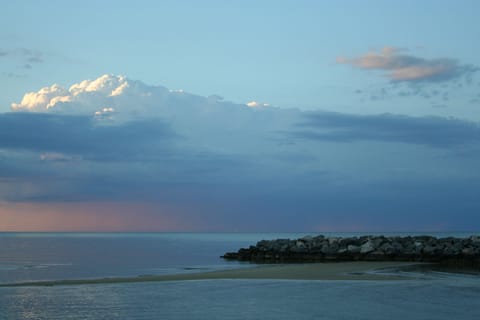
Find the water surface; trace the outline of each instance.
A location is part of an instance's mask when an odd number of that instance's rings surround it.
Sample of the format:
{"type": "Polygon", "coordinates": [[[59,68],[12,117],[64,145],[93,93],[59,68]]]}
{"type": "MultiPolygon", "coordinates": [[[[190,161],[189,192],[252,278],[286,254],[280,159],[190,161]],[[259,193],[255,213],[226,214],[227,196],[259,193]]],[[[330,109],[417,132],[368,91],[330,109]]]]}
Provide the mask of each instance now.
{"type": "MultiPolygon", "coordinates": [[[[44,287],[0,287],[0,319],[241,319],[409,319],[480,319],[480,277],[474,275],[414,270],[412,280],[400,281],[308,281],[274,280],[214,280],[111,284],[44,287]]],[[[204,271],[252,266],[248,263],[228,262],[218,257],[226,251],[234,251],[263,239],[296,238],[307,234],[202,234],[190,233],[116,234],[0,233],[0,283],[6,283],[39,280],[72,279],[204,271]]],[[[432,234],[436,236],[471,236],[457,233],[453,234],[432,234]]],[[[341,233],[328,235],[342,236],[361,235],[341,233]]]]}

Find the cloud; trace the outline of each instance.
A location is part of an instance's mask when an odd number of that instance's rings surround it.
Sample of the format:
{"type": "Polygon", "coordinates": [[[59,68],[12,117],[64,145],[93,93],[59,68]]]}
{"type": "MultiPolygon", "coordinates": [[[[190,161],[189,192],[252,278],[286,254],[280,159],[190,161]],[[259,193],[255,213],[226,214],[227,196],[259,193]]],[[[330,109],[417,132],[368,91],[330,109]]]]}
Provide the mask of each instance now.
{"type": "Polygon", "coordinates": [[[33,63],[40,63],[44,62],[43,58],[43,54],[41,51],[24,48],[16,48],[18,49],[4,50],[0,50],[0,57],[18,57],[23,59],[28,62],[33,63]]]}
{"type": "Polygon", "coordinates": [[[1,73],[1,75],[10,78],[24,78],[28,76],[23,72],[26,72],[33,69],[35,65],[39,64],[44,63],[44,53],[40,51],[24,48],[17,48],[15,49],[0,49],[0,60],[8,60],[9,63],[13,62],[12,69],[1,73]],[[18,72],[19,70],[23,70],[22,74],[18,72]]]}
{"type": "Polygon", "coordinates": [[[354,58],[338,57],[337,64],[348,64],[360,69],[369,70],[381,70],[386,71],[386,77],[395,82],[440,82],[450,80],[464,76],[470,78],[472,74],[479,70],[478,67],[471,65],[461,65],[457,60],[448,58],[428,59],[423,58],[404,53],[405,50],[393,47],[384,47],[380,52],[372,51],[367,53],[362,56],[354,58]]]}
{"type": "Polygon", "coordinates": [[[25,74],[20,74],[13,72],[2,72],[1,75],[11,79],[14,78],[25,78],[28,76],[25,74]]]}
{"type": "MultiPolygon", "coordinates": [[[[36,92],[27,92],[19,103],[11,103],[12,111],[31,112],[70,115],[92,116],[99,122],[111,125],[129,122],[133,120],[161,119],[165,124],[171,124],[184,138],[181,144],[189,144],[188,148],[199,149],[204,148],[216,153],[241,154],[255,150],[262,150],[269,143],[267,139],[273,139],[281,128],[292,124],[299,115],[298,111],[279,112],[279,108],[257,108],[225,101],[219,96],[204,97],[177,90],[170,90],[161,86],[148,86],[142,82],[129,79],[123,76],[105,75],[93,80],[85,80],[66,88],[57,84],[43,88],[36,92]],[[231,148],[231,144],[236,144],[236,148],[231,148]]],[[[265,105],[255,102],[257,106],[265,105]]]]}
{"type": "Polygon", "coordinates": [[[432,117],[419,118],[397,115],[375,115],[365,116],[323,112],[306,112],[295,109],[267,108],[252,108],[243,103],[228,102],[217,96],[206,97],[158,86],[153,86],[121,76],[105,75],[96,79],[81,81],[69,87],[54,85],[26,94],[20,102],[12,104],[12,112],[0,114],[0,201],[58,203],[91,201],[152,203],[160,208],[181,208],[182,219],[201,221],[215,230],[251,230],[253,220],[258,231],[295,228],[299,230],[313,226],[342,221],[371,221],[371,225],[386,220],[384,212],[389,212],[397,223],[414,217],[428,224],[428,217],[421,212],[426,206],[454,222],[459,217],[447,212],[462,212],[463,221],[469,221],[470,214],[480,209],[473,196],[480,185],[480,177],[477,169],[480,158],[480,139],[477,124],[455,119],[432,117]]]}
{"type": "Polygon", "coordinates": [[[38,111],[51,108],[58,102],[66,102],[70,101],[70,97],[68,96],[68,92],[63,88],[56,84],[55,84],[50,87],[43,88],[37,92],[32,92],[25,94],[20,104],[13,103],[11,108],[15,111],[26,110],[34,111],[38,111]]]}
{"type": "Polygon", "coordinates": [[[350,143],[356,141],[375,141],[414,144],[424,145],[434,147],[447,148],[480,142],[480,125],[476,123],[452,118],[432,117],[414,117],[390,114],[376,115],[352,115],[329,112],[312,112],[304,114],[304,121],[297,125],[301,130],[294,131],[293,136],[312,140],[350,143]]]}
{"type": "MultiPolygon", "coordinates": [[[[105,109],[114,108],[124,113],[131,112],[138,112],[149,115],[169,106],[173,103],[184,104],[181,100],[202,100],[202,102],[215,102],[215,100],[209,100],[205,98],[188,94],[175,90],[171,91],[164,87],[158,86],[148,86],[141,82],[128,79],[124,76],[116,76],[107,74],[93,80],[85,80],[66,88],[56,84],[49,87],[45,87],[36,92],[27,92],[19,103],[12,103],[11,107],[12,111],[59,112],[63,114],[75,114],[92,115],[96,112],[102,113],[105,109]]],[[[193,101],[187,101],[188,104],[193,101]]]]}
{"type": "Polygon", "coordinates": [[[24,48],[18,48],[14,49],[10,49],[8,50],[4,49],[0,49],[0,58],[7,58],[14,59],[22,61],[24,66],[29,65],[30,67],[34,64],[39,64],[44,62],[44,55],[41,51],[24,48]]]}
{"type": "MultiPolygon", "coordinates": [[[[168,125],[157,119],[151,119],[139,121],[132,121],[113,126],[100,124],[93,117],[36,113],[6,113],[0,115],[0,147],[5,150],[22,150],[41,153],[42,160],[60,160],[60,154],[63,160],[73,155],[81,156],[87,159],[112,159],[121,160],[133,158],[140,158],[144,155],[146,150],[163,147],[175,137],[168,125]]],[[[154,156],[154,152],[147,152],[149,158],[154,156]]]]}
{"type": "Polygon", "coordinates": [[[253,108],[266,107],[270,106],[270,104],[257,102],[258,101],[251,101],[246,104],[249,107],[253,108]]]}
{"type": "MultiPolygon", "coordinates": [[[[229,102],[218,96],[204,97],[159,86],[149,86],[139,81],[130,80],[123,76],[104,75],[96,79],[82,81],[66,88],[57,84],[25,94],[21,102],[12,104],[12,113],[0,114],[0,151],[4,150],[6,159],[0,166],[0,178],[2,171],[16,172],[16,176],[23,179],[34,172],[44,172],[48,180],[62,180],[62,176],[75,177],[74,185],[66,187],[62,181],[62,191],[51,192],[51,196],[61,199],[72,197],[114,198],[150,195],[158,199],[158,192],[164,188],[164,184],[197,184],[213,186],[218,183],[229,184],[242,184],[254,176],[261,180],[261,175],[246,172],[267,164],[252,159],[252,154],[264,152],[273,145],[272,152],[275,152],[277,140],[280,136],[278,129],[293,122],[298,112],[288,111],[278,119],[277,108],[262,108],[255,110],[245,105],[229,102]],[[148,186],[149,191],[141,195],[131,190],[133,185],[148,186]],[[102,187],[98,188],[98,181],[102,181],[102,187]]],[[[39,199],[49,199],[43,191],[39,199]]],[[[266,176],[270,175],[269,170],[264,170],[266,176]]]]}
{"type": "Polygon", "coordinates": [[[118,77],[105,75],[95,80],[85,80],[77,84],[72,85],[68,90],[55,83],[50,87],[45,87],[36,92],[32,92],[26,93],[20,103],[12,103],[11,107],[13,111],[46,111],[52,108],[61,109],[62,104],[70,102],[79,102],[84,104],[83,109],[75,111],[82,113],[90,112],[93,110],[85,110],[89,103],[94,104],[99,102],[92,94],[102,95],[103,100],[106,102],[108,98],[120,95],[125,90],[129,87],[129,83],[127,82],[125,77],[119,76],[118,77]],[[92,101],[87,101],[89,97],[92,101]]]}
{"type": "Polygon", "coordinates": [[[40,155],[40,159],[43,161],[69,161],[73,159],[73,157],[61,153],[55,152],[45,152],[40,155]]]}
{"type": "MultiPolygon", "coordinates": [[[[181,115],[188,118],[188,112],[196,112],[203,109],[201,113],[205,111],[223,113],[228,107],[232,111],[236,110],[244,115],[250,114],[244,104],[237,104],[223,100],[220,96],[215,95],[204,97],[188,93],[183,90],[170,90],[161,86],[149,86],[139,81],[135,81],[123,76],[116,76],[107,74],[93,80],[85,80],[66,88],[56,84],[49,87],[45,87],[36,92],[30,92],[25,94],[20,102],[11,104],[12,111],[54,112],[64,114],[103,115],[114,116],[115,120],[130,119],[133,113],[139,116],[150,116],[155,115],[165,117],[181,115]]],[[[245,105],[252,108],[263,108],[271,105],[251,100],[245,105]]]]}

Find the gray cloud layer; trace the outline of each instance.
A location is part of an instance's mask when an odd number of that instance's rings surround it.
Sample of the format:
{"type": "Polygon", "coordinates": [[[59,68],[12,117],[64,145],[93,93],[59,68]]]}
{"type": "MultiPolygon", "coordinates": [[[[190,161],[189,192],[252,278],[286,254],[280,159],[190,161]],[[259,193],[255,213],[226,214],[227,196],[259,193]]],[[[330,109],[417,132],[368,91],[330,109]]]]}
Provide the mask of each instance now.
{"type": "Polygon", "coordinates": [[[7,113],[0,115],[0,148],[5,149],[25,150],[29,151],[62,153],[72,155],[80,155],[86,158],[102,159],[108,157],[117,160],[140,157],[147,150],[163,146],[175,136],[167,125],[158,119],[153,119],[133,121],[114,126],[102,125],[97,124],[94,118],[87,116],[78,116],[35,113],[7,113]]]}
{"type": "Polygon", "coordinates": [[[66,89],[56,86],[25,95],[21,103],[13,104],[14,110],[31,111],[0,114],[0,201],[144,201],[183,208],[186,217],[190,216],[209,223],[216,230],[302,230],[330,225],[363,226],[407,226],[414,219],[423,226],[432,226],[431,220],[436,219],[456,228],[480,224],[480,218],[473,215],[480,210],[480,202],[472,200],[480,187],[480,177],[477,169],[480,158],[480,136],[478,124],[460,120],[435,117],[412,117],[396,115],[375,115],[365,116],[323,112],[302,112],[298,110],[268,107],[256,108],[224,101],[216,97],[203,97],[107,75],[92,81],[85,81],[66,89]],[[459,217],[468,223],[458,223],[459,217]]]}
{"type": "Polygon", "coordinates": [[[388,114],[380,115],[354,115],[326,112],[312,112],[304,115],[305,121],[297,125],[304,130],[295,131],[294,136],[313,140],[341,142],[350,142],[366,140],[388,142],[397,142],[447,148],[467,144],[480,142],[480,126],[476,123],[455,119],[450,119],[438,117],[412,117],[388,114]]]}

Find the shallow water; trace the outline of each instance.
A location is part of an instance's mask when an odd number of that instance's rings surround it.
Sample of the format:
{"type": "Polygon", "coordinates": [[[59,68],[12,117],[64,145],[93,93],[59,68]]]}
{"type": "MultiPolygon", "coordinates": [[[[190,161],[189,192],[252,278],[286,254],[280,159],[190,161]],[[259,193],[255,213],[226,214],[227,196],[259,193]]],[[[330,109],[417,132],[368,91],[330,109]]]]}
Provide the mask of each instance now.
{"type": "Polygon", "coordinates": [[[314,281],[218,280],[101,285],[42,287],[0,288],[0,319],[369,319],[466,319],[480,319],[480,310],[477,305],[480,300],[480,284],[478,279],[467,281],[429,280],[395,281],[314,281]]]}

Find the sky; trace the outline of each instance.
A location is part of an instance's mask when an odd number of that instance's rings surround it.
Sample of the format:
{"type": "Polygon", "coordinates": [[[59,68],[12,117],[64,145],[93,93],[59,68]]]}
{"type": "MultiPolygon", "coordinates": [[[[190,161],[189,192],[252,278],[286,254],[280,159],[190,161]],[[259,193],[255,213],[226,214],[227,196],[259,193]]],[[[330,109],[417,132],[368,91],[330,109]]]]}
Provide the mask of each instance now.
{"type": "Polygon", "coordinates": [[[0,16],[0,231],[200,231],[211,232],[434,231],[480,231],[480,125],[480,27],[476,13],[480,11],[479,1],[300,1],[47,1],[5,1],[0,16]]]}

